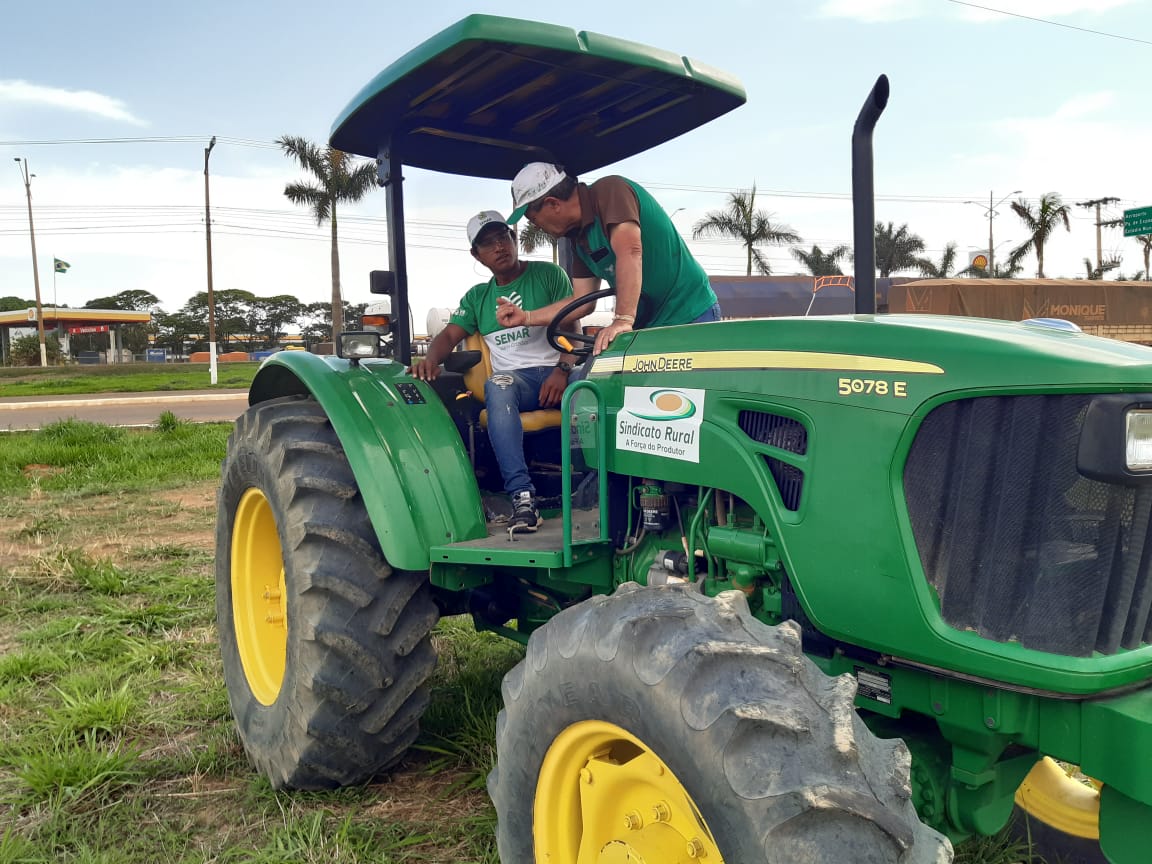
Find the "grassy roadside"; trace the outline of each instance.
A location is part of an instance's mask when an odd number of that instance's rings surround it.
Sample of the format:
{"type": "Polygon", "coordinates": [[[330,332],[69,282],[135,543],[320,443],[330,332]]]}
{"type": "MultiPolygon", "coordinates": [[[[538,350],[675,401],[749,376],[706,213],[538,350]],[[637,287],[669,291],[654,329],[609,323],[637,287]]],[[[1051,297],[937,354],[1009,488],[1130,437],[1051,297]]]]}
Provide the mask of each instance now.
{"type": "Polygon", "coordinates": [[[397,770],[374,786],[323,794],[275,793],[248,768],[229,713],[215,637],[212,557],[216,475],[229,429],[227,424],[193,426],[168,419],[155,430],[120,430],[70,420],[36,433],[13,433],[0,449],[0,864],[204,862],[486,862],[497,862],[491,830],[493,814],[482,783],[493,758],[494,726],[502,674],[521,656],[520,649],[454,618],[443,621],[434,636],[442,658],[420,744],[397,770]]]}
{"type": "Polygon", "coordinates": [[[157,365],[140,363],[117,366],[16,367],[0,367],[0,397],[41,396],[99,393],[167,391],[248,388],[260,364],[256,362],[230,362],[218,364],[218,383],[213,387],[210,382],[208,365],[203,363],[157,365]]]}
{"type": "MultiPolygon", "coordinates": [[[[523,651],[459,618],[442,620],[434,636],[440,659],[421,740],[404,762],[373,786],[325,793],[276,793],[248,767],[228,710],[214,626],[213,539],[216,479],[230,424],[189,425],[166,415],[154,430],[125,430],[68,420],[35,433],[12,433],[0,448],[0,864],[130,864],[220,862],[231,864],[456,862],[498,864],[492,836],[493,814],[483,783],[493,760],[500,680],[523,651]]],[[[1006,840],[981,840],[960,847],[958,864],[1041,864],[1006,840]]]]}

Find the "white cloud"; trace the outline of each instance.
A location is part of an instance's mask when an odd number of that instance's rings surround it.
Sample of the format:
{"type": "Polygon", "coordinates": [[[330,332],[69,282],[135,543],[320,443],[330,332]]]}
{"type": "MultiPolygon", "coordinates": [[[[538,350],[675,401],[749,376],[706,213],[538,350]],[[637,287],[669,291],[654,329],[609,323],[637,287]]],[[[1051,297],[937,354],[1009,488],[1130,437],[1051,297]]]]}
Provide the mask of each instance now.
{"type": "Polygon", "coordinates": [[[147,126],[147,122],[133,115],[121,100],[89,90],[69,90],[38,85],[22,80],[0,80],[0,104],[19,104],[49,107],[90,114],[139,126],[147,126]]]}

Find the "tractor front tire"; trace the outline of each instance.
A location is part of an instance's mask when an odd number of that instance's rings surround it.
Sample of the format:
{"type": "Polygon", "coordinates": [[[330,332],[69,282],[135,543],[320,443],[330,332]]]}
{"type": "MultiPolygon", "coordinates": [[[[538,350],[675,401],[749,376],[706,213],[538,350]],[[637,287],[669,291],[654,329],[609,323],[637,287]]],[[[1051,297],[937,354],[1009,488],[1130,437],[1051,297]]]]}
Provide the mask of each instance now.
{"type": "Polygon", "coordinates": [[[256,404],[238,419],[229,440],[218,497],[216,599],[220,646],[229,701],[246,752],[257,770],[277,789],[326,789],[366,782],[399,759],[417,736],[419,720],[429,700],[426,682],[437,662],[429,635],[438,618],[425,573],[393,570],[385,560],[341,444],[323,410],[313,399],[289,397],[256,404]]]}
{"type": "Polygon", "coordinates": [[[792,622],[772,628],[751,617],[743,594],[731,591],[709,599],[688,586],[646,587],[628,583],[611,596],[591,599],[559,614],[531,636],[525,659],[505,677],[497,734],[498,761],[487,782],[498,815],[497,838],[502,862],[572,864],[580,861],[688,864],[701,860],[731,864],[845,862],[857,864],[946,864],[953,859],[950,842],[920,822],[911,803],[910,754],[902,741],[874,739],[852,709],[855,687],[851,677],[827,678],[802,654],[799,630],[792,622]]]}

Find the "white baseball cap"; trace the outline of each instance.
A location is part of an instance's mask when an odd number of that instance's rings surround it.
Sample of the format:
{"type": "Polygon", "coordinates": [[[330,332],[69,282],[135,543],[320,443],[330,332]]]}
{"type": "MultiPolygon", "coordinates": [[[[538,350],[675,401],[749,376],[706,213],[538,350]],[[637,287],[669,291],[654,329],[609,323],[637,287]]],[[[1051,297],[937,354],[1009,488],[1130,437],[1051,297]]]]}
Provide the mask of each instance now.
{"type": "Polygon", "coordinates": [[[487,227],[494,224],[508,228],[509,224],[498,211],[486,210],[475,214],[467,223],[467,235],[470,247],[475,245],[478,235],[487,227]]]}
{"type": "Polygon", "coordinates": [[[547,162],[534,162],[526,165],[518,172],[512,183],[513,211],[508,220],[508,224],[514,224],[520,220],[531,203],[547,193],[568,176],[558,166],[547,162]]]}

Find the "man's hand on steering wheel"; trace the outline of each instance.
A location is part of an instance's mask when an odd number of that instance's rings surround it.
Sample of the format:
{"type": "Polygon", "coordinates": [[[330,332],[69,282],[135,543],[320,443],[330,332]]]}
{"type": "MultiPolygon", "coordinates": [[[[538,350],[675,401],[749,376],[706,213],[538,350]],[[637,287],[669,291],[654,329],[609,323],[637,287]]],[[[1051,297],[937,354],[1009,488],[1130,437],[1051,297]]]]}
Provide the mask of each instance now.
{"type": "Polygon", "coordinates": [[[576,297],[556,313],[546,331],[546,336],[550,346],[559,351],[568,353],[577,358],[577,363],[581,363],[589,356],[601,352],[595,349],[597,338],[571,330],[562,330],[561,327],[573,312],[602,298],[615,295],[614,289],[606,288],[576,297]]]}

